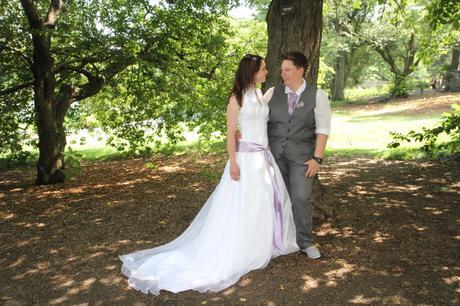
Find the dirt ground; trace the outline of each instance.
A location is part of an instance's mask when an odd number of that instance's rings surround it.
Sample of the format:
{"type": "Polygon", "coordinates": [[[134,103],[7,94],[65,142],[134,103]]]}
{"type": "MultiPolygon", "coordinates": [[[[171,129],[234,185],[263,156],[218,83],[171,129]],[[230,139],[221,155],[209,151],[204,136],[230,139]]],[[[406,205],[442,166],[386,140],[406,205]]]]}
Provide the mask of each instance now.
{"type": "Polygon", "coordinates": [[[162,292],[160,296],[146,295],[128,288],[126,279],[121,273],[118,255],[163,244],[177,237],[188,225],[216,185],[223,167],[223,155],[154,157],[155,168],[145,166],[153,160],[137,159],[90,163],[84,166],[82,174],[61,185],[35,186],[33,168],[0,173],[0,304],[7,305],[158,305],[198,305],[213,304],[286,305],[395,304],[452,305],[460,303],[460,235],[459,231],[460,205],[460,164],[455,162],[389,161],[360,158],[330,157],[321,172],[322,182],[336,200],[337,219],[315,224],[317,241],[324,256],[321,260],[314,261],[299,253],[276,258],[265,269],[250,272],[235,285],[219,293],[201,293],[190,291],[177,294],[162,292]]]}
{"type": "Polygon", "coordinates": [[[346,111],[353,114],[380,115],[400,116],[435,115],[452,110],[452,104],[456,103],[460,103],[460,93],[436,92],[431,91],[422,95],[418,94],[411,95],[409,98],[401,99],[393,99],[383,102],[379,102],[379,100],[365,104],[349,104],[333,109],[336,111],[346,111]]]}

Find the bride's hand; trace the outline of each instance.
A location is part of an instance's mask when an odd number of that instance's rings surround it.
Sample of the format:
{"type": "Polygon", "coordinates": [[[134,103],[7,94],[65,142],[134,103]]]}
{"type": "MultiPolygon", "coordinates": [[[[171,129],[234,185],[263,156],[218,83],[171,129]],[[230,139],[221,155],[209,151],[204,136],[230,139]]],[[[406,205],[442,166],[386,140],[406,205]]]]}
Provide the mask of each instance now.
{"type": "Polygon", "coordinates": [[[239,142],[241,140],[242,136],[241,132],[238,130],[236,130],[235,133],[235,142],[239,142]]]}
{"type": "Polygon", "coordinates": [[[239,166],[235,163],[230,165],[230,175],[232,179],[238,181],[240,178],[240,171],[239,166]]]}

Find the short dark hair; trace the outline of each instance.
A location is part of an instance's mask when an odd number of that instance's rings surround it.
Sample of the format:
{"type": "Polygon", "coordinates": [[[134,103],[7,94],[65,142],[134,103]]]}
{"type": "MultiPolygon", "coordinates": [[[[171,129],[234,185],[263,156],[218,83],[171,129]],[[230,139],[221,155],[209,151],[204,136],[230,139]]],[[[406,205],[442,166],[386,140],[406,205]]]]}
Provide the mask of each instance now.
{"type": "Polygon", "coordinates": [[[292,51],[282,55],[282,60],[289,60],[293,62],[294,66],[296,66],[298,68],[304,68],[304,76],[306,72],[308,67],[308,62],[307,58],[303,53],[296,51],[292,51]]]}

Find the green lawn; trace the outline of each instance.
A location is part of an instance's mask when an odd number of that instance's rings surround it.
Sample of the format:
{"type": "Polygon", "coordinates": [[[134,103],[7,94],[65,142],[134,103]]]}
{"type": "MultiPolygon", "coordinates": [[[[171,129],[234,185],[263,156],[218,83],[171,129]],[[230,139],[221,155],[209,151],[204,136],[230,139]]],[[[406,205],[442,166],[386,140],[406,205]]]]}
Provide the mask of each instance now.
{"type": "MultiPolygon", "coordinates": [[[[328,142],[327,154],[332,155],[340,155],[351,156],[355,155],[364,156],[394,158],[420,158],[421,156],[415,149],[418,145],[415,143],[404,144],[400,148],[389,150],[386,145],[393,140],[390,135],[391,131],[404,133],[410,130],[419,130],[423,127],[429,126],[433,126],[440,120],[440,114],[428,116],[419,115],[415,116],[389,115],[369,115],[346,113],[334,113],[332,121],[332,132],[328,142]]],[[[187,152],[193,153],[221,152],[225,151],[225,141],[218,141],[210,144],[206,144],[195,142],[185,142],[174,145],[166,145],[154,150],[158,153],[169,155],[187,152]]],[[[113,148],[104,145],[99,147],[89,146],[77,146],[73,145],[72,149],[83,155],[83,159],[88,160],[94,160],[118,158],[127,156],[113,148]]]]}
{"type": "MultiPolygon", "coordinates": [[[[390,132],[406,133],[411,130],[419,131],[424,127],[432,127],[440,120],[442,111],[425,111],[420,109],[420,102],[426,103],[422,106],[430,108],[433,104],[427,104],[423,96],[414,102],[406,101],[367,104],[363,103],[353,103],[333,102],[333,114],[331,134],[327,148],[327,155],[362,156],[396,159],[411,159],[424,157],[416,149],[418,143],[405,143],[398,149],[388,149],[386,145],[392,141],[390,132]]],[[[77,144],[73,141],[67,141],[71,143],[67,148],[68,161],[77,160],[105,160],[125,158],[133,155],[118,151],[114,148],[106,145],[102,142],[82,145],[77,144]]],[[[200,143],[196,141],[190,141],[173,145],[168,144],[153,148],[152,153],[158,153],[168,155],[180,154],[186,152],[198,155],[202,153],[215,152],[225,152],[225,141],[217,141],[210,143],[200,143]]],[[[0,168],[34,165],[37,157],[37,151],[32,151],[30,157],[25,161],[11,161],[0,157],[0,168]]],[[[437,96],[431,103],[438,103],[437,96]]],[[[457,98],[448,102],[458,103],[457,98]]]]}
{"type": "MultiPolygon", "coordinates": [[[[391,131],[403,133],[413,130],[421,130],[421,128],[434,126],[441,119],[441,113],[427,114],[412,112],[410,105],[405,104],[393,106],[390,102],[371,106],[364,105],[352,108],[342,103],[337,104],[333,103],[333,113],[331,135],[328,142],[327,154],[331,155],[362,156],[393,158],[421,158],[421,154],[415,150],[417,143],[404,143],[400,148],[389,150],[386,145],[392,141],[390,134],[391,131]]],[[[196,142],[184,142],[174,145],[165,145],[156,148],[153,152],[169,155],[187,152],[194,153],[225,152],[225,141],[219,141],[205,144],[196,142]]],[[[127,156],[115,149],[104,145],[98,146],[85,146],[72,145],[72,149],[82,154],[84,160],[94,160],[118,158],[127,156]]]]}
{"type": "MultiPolygon", "coordinates": [[[[421,130],[422,127],[430,127],[435,125],[439,121],[440,116],[428,118],[414,118],[410,116],[384,117],[386,116],[371,116],[335,115],[332,121],[332,133],[328,142],[328,152],[335,154],[354,155],[382,156],[390,153],[386,145],[392,141],[390,131],[404,133],[413,130],[421,130]]],[[[398,151],[413,148],[418,145],[414,143],[409,143],[402,146],[398,151]]]]}

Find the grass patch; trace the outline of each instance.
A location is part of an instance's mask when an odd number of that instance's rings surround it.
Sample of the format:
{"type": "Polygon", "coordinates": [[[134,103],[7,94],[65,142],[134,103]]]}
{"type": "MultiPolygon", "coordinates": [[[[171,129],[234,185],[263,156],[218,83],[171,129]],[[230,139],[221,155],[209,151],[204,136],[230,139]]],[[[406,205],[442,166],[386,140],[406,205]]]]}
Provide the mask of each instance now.
{"type": "Polygon", "coordinates": [[[390,160],[419,160],[444,158],[450,155],[444,151],[436,152],[434,157],[428,156],[424,153],[420,151],[415,147],[399,147],[397,148],[389,149],[355,148],[330,148],[326,150],[326,157],[331,156],[357,157],[378,158],[390,160]]]}
{"type": "Polygon", "coordinates": [[[364,148],[327,148],[325,154],[327,156],[336,156],[357,157],[362,157],[379,158],[383,155],[385,151],[380,149],[364,148]]]}
{"type": "Polygon", "coordinates": [[[222,140],[214,140],[210,141],[203,141],[187,142],[183,142],[175,144],[166,144],[156,147],[153,151],[154,154],[171,155],[176,155],[185,153],[192,154],[199,154],[197,155],[212,153],[222,153],[226,152],[226,143],[222,140]]]}
{"type": "Polygon", "coordinates": [[[17,168],[34,167],[38,158],[38,152],[32,151],[34,152],[29,152],[27,151],[15,158],[11,158],[6,156],[0,156],[0,169],[13,169],[17,168]]]}
{"type": "Polygon", "coordinates": [[[128,154],[125,152],[119,151],[114,148],[110,146],[101,146],[99,147],[89,147],[85,149],[77,148],[72,148],[72,151],[76,152],[81,154],[81,159],[87,161],[108,160],[113,160],[120,159],[128,157],[128,154]]]}
{"type": "MultiPolygon", "coordinates": [[[[373,103],[357,107],[346,107],[351,104],[335,109],[332,120],[332,134],[328,141],[327,155],[356,156],[364,156],[374,158],[399,159],[422,159],[427,158],[424,154],[418,151],[419,143],[407,143],[402,147],[390,150],[386,146],[393,140],[389,132],[406,133],[411,130],[419,131],[424,127],[431,127],[437,124],[441,117],[441,110],[434,112],[429,108],[425,111],[419,107],[423,96],[418,100],[414,100],[407,103],[394,104],[390,103],[379,104],[373,103]]],[[[153,146],[141,152],[124,152],[103,144],[89,145],[70,145],[66,151],[74,160],[70,162],[77,165],[79,160],[84,161],[101,161],[129,158],[142,156],[147,157],[158,154],[167,156],[171,156],[185,153],[198,158],[204,154],[226,154],[226,143],[222,140],[213,140],[211,141],[187,141],[174,144],[170,143],[153,146]]],[[[0,169],[28,167],[34,167],[39,154],[35,149],[13,159],[0,155],[0,169]]],[[[434,105],[438,102],[446,104],[443,96],[438,98],[430,96],[430,105],[434,105]]],[[[376,92],[381,94],[381,91],[362,90],[361,95],[365,96],[376,92]]],[[[445,156],[446,152],[440,152],[435,156],[440,157],[445,156]]],[[[213,173],[204,173],[204,175],[214,179],[213,173]]],[[[440,141],[447,141],[447,136],[441,135],[440,141]]],[[[452,105],[456,100],[455,96],[448,98],[452,100],[452,105]]]]}
{"type": "MultiPolygon", "coordinates": [[[[437,121],[441,118],[440,114],[433,116],[429,116],[421,114],[413,115],[399,115],[383,114],[378,115],[360,115],[350,116],[347,120],[348,123],[354,123],[359,124],[363,123],[367,124],[370,122],[378,122],[378,124],[388,122],[402,122],[406,123],[410,121],[419,121],[426,122],[437,121]]],[[[418,125],[418,123],[415,124],[418,125]]]]}
{"type": "Polygon", "coordinates": [[[335,100],[331,102],[332,106],[345,106],[351,104],[368,104],[369,100],[380,97],[384,100],[388,99],[390,96],[390,90],[389,86],[377,86],[379,87],[363,88],[348,88],[344,90],[345,100],[335,100]]]}

